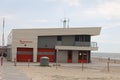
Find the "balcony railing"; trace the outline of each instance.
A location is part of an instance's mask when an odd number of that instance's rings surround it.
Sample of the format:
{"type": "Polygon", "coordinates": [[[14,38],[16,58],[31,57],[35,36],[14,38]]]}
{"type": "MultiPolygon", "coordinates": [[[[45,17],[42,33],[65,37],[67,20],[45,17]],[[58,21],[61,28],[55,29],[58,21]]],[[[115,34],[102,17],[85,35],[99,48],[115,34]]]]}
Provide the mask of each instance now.
{"type": "Polygon", "coordinates": [[[71,44],[67,45],[61,43],[63,42],[57,42],[57,46],[74,46],[87,47],[97,47],[97,42],[74,42],[76,43],[69,45],[71,44]]]}

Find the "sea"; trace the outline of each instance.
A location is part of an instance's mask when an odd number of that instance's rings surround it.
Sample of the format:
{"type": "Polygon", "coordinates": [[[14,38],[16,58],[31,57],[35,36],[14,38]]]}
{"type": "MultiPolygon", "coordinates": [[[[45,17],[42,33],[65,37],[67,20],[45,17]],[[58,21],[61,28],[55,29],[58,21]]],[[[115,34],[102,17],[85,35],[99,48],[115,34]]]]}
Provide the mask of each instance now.
{"type": "Polygon", "coordinates": [[[99,52],[92,52],[91,55],[92,57],[101,58],[108,58],[113,59],[120,60],[120,53],[111,53],[99,52]]]}

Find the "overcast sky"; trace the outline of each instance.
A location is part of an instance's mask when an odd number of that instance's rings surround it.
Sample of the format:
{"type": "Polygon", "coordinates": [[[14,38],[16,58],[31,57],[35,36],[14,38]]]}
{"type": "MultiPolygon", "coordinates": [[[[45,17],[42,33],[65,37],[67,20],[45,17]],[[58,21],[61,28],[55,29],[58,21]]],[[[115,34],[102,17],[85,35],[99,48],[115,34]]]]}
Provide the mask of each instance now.
{"type": "MultiPolygon", "coordinates": [[[[102,52],[111,52],[120,53],[120,10],[120,0],[0,0],[0,37],[2,33],[2,21],[3,15],[5,18],[5,43],[7,43],[7,37],[11,30],[11,29],[28,28],[62,28],[63,26],[62,21],[64,18],[65,17],[69,18],[70,22],[70,27],[102,27],[102,30],[100,36],[92,38],[92,41],[98,42],[99,50],[97,51],[102,52]]],[[[0,39],[0,45],[1,43],[1,37],[0,39]]]]}

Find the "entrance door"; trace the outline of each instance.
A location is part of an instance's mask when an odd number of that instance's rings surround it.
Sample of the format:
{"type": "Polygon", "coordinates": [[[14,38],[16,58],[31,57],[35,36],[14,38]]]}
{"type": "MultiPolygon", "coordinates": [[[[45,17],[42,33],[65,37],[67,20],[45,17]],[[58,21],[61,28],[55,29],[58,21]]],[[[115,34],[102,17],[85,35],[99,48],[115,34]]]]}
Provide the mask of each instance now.
{"type": "Polygon", "coordinates": [[[79,51],[78,54],[78,63],[83,63],[81,62],[86,63],[88,62],[88,51],[79,51]]]}
{"type": "Polygon", "coordinates": [[[68,63],[72,63],[72,51],[68,51],[68,62],[67,60],[68,63]]]}

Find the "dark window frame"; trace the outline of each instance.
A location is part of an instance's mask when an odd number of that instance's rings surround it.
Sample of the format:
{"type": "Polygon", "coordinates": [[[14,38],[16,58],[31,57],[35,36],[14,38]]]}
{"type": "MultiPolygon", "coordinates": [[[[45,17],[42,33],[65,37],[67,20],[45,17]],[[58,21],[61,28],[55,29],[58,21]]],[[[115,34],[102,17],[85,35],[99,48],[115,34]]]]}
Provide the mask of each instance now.
{"type": "Polygon", "coordinates": [[[76,35],[75,37],[75,41],[79,41],[79,35],[76,35]]]}
{"type": "Polygon", "coordinates": [[[90,35],[75,35],[75,41],[84,42],[90,42],[91,38],[90,35]]]}
{"type": "Polygon", "coordinates": [[[62,36],[57,36],[57,41],[62,41],[62,36]]]}

